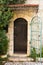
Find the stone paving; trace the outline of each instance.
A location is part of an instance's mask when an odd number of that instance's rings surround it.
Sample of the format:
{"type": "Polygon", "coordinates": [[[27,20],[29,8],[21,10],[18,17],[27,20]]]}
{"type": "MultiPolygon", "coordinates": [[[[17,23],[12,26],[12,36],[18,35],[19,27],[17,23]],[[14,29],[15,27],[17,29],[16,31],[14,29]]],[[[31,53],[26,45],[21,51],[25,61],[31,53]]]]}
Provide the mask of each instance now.
{"type": "Polygon", "coordinates": [[[3,65],[43,65],[43,63],[39,62],[7,62],[3,65]]]}

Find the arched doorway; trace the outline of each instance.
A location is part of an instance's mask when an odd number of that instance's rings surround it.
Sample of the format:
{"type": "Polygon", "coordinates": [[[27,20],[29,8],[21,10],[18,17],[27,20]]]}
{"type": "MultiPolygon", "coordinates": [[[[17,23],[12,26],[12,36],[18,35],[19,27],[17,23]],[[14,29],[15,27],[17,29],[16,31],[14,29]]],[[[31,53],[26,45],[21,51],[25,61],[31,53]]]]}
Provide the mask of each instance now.
{"type": "Polygon", "coordinates": [[[14,23],[14,53],[27,53],[27,21],[26,20],[22,18],[19,18],[15,20],[14,23]]]}

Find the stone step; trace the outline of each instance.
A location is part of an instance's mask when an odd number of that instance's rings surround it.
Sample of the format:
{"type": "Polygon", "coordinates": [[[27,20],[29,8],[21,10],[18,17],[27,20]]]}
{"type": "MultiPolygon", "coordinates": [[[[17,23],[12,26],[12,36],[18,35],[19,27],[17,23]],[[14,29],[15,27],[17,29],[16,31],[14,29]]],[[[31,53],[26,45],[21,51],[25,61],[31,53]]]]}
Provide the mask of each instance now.
{"type": "Polygon", "coordinates": [[[12,61],[33,61],[33,59],[28,57],[9,57],[9,60],[12,61]]]}

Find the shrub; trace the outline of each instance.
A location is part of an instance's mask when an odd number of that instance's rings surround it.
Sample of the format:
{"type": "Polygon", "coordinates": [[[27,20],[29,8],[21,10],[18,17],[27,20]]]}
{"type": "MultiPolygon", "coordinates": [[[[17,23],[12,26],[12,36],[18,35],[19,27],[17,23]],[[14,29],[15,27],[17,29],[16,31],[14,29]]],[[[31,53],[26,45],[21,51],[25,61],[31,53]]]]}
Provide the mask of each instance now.
{"type": "Polygon", "coordinates": [[[31,51],[30,58],[31,56],[34,60],[35,62],[36,60],[36,54],[37,56],[35,48],[32,48],[31,51]]]}
{"type": "Polygon", "coordinates": [[[5,32],[4,30],[0,30],[0,55],[3,55],[7,53],[8,47],[8,42],[9,42],[5,32]]]}

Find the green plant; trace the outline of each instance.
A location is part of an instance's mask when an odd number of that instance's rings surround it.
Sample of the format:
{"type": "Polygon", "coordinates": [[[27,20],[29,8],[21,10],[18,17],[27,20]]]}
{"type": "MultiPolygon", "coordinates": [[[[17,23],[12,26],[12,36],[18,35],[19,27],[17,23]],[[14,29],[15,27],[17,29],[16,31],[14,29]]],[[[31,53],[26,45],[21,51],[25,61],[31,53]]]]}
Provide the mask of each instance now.
{"type": "Polygon", "coordinates": [[[0,0],[0,4],[21,4],[25,3],[26,0],[0,0]]]}
{"type": "Polygon", "coordinates": [[[0,55],[3,55],[7,53],[8,47],[8,43],[9,41],[4,30],[0,30],[0,55]]]}
{"type": "MultiPolygon", "coordinates": [[[[21,4],[25,2],[25,0],[0,0],[0,65],[3,65],[2,60],[4,58],[1,58],[1,55],[3,55],[7,53],[8,49],[8,43],[9,41],[6,35],[6,31],[5,33],[6,30],[4,30],[4,26],[5,28],[7,24],[8,26],[10,22],[10,20],[12,17],[12,13],[13,13],[9,7],[6,5],[11,4],[21,4]]],[[[6,60],[5,59],[5,61],[6,61],[6,60]]]]}
{"type": "Polygon", "coordinates": [[[6,6],[0,6],[0,29],[4,29],[2,28],[7,26],[5,25],[9,25],[11,17],[12,17],[12,14],[11,9],[6,6]]]}
{"type": "Polygon", "coordinates": [[[0,61],[0,65],[5,65],[1,62],[3,61],[0,61]]]}
{"type": "Polygon", "coordinates": [[[9,62],[8,57],[4,58],[0,57],[0,65],[4,65],[8,60],[9,62]],[[3,61],[4,61],[4,62],[3,63],[3,61]]]}
{"type": "MultiPolygon", "coordinates": [[[[43,57],[43,46],[41,49],[41,57],[43,57]]],[[[40,53],[39,54],[38,52],[37,57],[40,57],[40,53]]]]}
{"type": "Polygon", "coordinates": [[[0,65],[4,65],[4,62],[3,64],[2,59],[0,55],[0,65]]]}
{"type": "Polygon", "coordinates": [[[30,58],[31,56],[34,60],[35,62],[36,60],[36,54],[37,56],[35,48],[32,48],[31,51],[30,58]]]}

